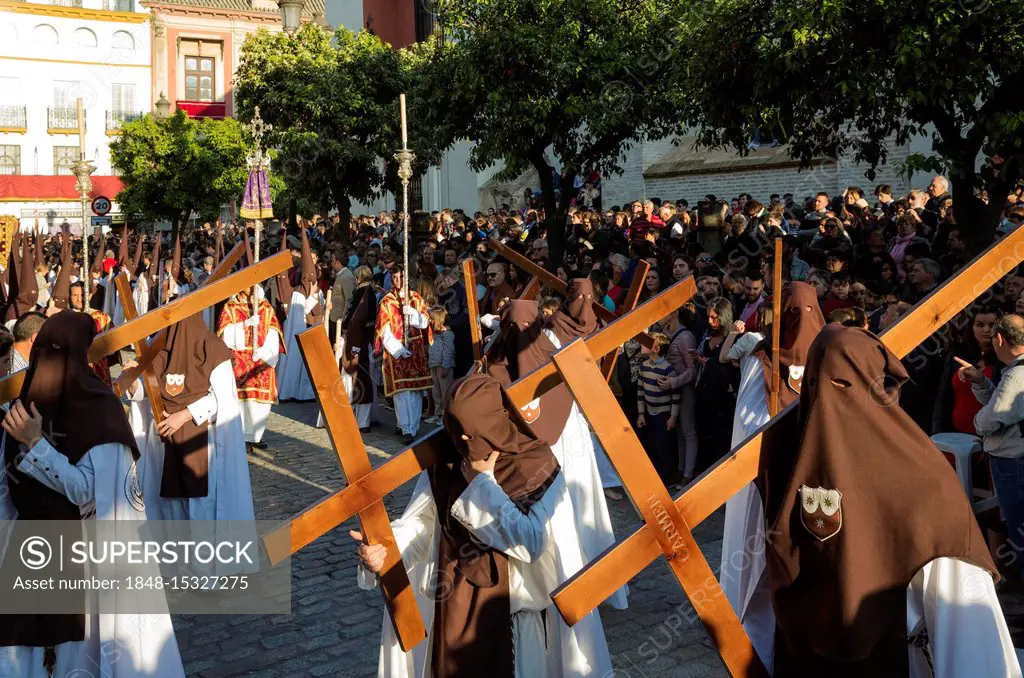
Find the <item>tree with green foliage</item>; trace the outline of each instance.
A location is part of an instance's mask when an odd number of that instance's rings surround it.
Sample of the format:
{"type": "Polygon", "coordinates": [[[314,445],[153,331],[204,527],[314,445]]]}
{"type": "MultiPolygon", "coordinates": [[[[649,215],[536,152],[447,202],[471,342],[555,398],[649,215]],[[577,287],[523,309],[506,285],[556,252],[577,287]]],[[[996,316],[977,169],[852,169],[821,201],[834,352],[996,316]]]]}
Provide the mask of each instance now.
{"type": "MultiPolygon", "coordinates": [[[[411,88],[411,76],[420,59],[415,50],[393,50],[373,34],[363,31],[356,34],[341,27],[335,34],[314,24],[306,24],[293,35],[262,30],[250,36],[243,45],[241,62],[235,76],[235,99],[240,118],[249,119],[258,105],[263,119],[274,127],[269,140],[281,150],[273,170],[283,174],[295,197],[315,205],[322,205],[329,194],[341,215],[342,223],[347,223],[353,199],[366,202],[397,184],[393,156],[400,146],[399,95],[411,88]]],[[[440,160],[440,150],[414,116],[410,121],[410,143],[417,156],[417,172],[440,160]]]]}
{"type": "MultiPolygon", "coordinates": [[[[475,144],[469,161],[476,171],[502,161],[501,179],[514,178],[532,166],[539,174],[547,216],[564,225],[575,174],[591,167],[606,174],[619,173],[622,155],[632,144],[647,138],[660,138],[673,129],[679,110],[671,93],[662,86],[669,71],[674,39],[664,22],[666,7],[655,0],[437,0],[436,7],[447,45],[435,51],[423,69],[416,87],[433,94],[435,102],[425,114],[434,127],[449,131],[449,142],[467,138],[475,144]],[[562,166],[562,187],[569,186],[557,204],[548,155],[550,151],[562,166]]],[[[563,227],[550,229],[555,249],[563,236],[563,227]]]]}
{"type": "MultiPolygon", "coordinates": [[[[196,119],[179,112],[163,120],[150,115],[124,124],[119,135],[110,145],[112,165],[119,174],[125,186],[116,198],[125,213],[139,215],[148,220],[167,219],[175,226],[185,223],[194,211],[205,221],[217,217],[223,205],[242,196],[247,178],[246,159],[247,147],[241,124],[233,119],[196,119]]],[[[272,183],[272,190],[280,187],[280,181],[272,183]]]]}
{"type": "Polygon", "coordinates": [[[932,154],[911,156],[906,170],[943,172],[951,181],[957,219],[980,245],[990,242],[1008,191],[1024,176],[1024,89],[1021,85],[1024,60],[1024,26],[1009,19],[1020,12],[1016,0],[874,0],[867,2],[856,0],[707,0],[689,5],[678,15],[686,48],[673,75],[677,88],[687,94],[687,119],[708,146],[744,149],[755,126],[776,131],[790,145],[794,156],[806,164],[816,157],[847,154],[873,168],[886,161],[886,140],[895,139],[901,145],[917,135],[930,135],[932,154]],[[991,196],[988,205],[974,195],[982,188],[991,196]]]}

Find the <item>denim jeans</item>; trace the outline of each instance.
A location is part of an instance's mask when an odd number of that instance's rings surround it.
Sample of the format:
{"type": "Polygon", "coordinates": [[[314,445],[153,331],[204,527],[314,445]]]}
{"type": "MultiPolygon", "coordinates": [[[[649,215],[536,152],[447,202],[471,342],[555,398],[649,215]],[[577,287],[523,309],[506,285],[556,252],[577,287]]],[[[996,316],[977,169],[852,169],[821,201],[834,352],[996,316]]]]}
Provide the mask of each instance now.
{"type": "Polygon", "coordinates": [[[1009,538],[1016,560],[1008,564],[1018,571],[1024,572],[1024,458],[1012,458],[990,457],[990,467],[994,486],[1007,529],[1009,538]]]}

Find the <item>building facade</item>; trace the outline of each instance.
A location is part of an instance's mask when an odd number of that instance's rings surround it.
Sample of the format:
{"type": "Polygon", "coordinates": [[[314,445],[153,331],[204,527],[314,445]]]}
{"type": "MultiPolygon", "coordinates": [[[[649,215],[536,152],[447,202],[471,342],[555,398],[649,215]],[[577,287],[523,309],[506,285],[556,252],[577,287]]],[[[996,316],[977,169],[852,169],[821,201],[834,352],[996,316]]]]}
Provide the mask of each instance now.
{"type": "MultiPolygon", "coordinates": [[[[234,116],[233,77],[239,63],[242,43],[249,34],[263,28],[273,31],[283,30],[277,2],[272,0],[144,0],[142,4],[152,13],[152,79],[149,93],[155,102],[163,95],[171,102],[170,112],[183,110],[193,117],[225,118],[234,116]]],[[[323,16],[323,0],[307,0],[303,14],[306,21],[323,16]]]]}
{"type": "Polygon", "coordinates": [[[152,110],[150,59],[150,28],[146,11],[133,0],[59,0],[23,2],[0,0],[0,179],[0,212],[21,218],[22,229],[33,228],[38,213],[43,221],[56,228],[66,220],[77,230],[81,225],[80,202],[75,192],[71,166],[82,154],[96,166],[93,182],[107,192],[121,185],[112,172],[108,144],[125,122],[152,110]],[[79,98],[83,101],[85,129],[84,140],[80,139],[76,103],[79,98]]]}

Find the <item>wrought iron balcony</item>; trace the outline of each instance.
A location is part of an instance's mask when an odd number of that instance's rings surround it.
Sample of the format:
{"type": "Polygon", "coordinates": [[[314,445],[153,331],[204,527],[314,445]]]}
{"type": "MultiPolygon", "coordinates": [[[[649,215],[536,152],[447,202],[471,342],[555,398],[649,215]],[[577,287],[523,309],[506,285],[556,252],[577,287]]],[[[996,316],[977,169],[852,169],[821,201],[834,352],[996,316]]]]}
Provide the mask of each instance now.
{"type": "Polygon", "coordinates": [[[27,132],[27,115],[25,106],[0,106],[0,131],[7,132],[27,132]]]}
{"type": "Polygon", "coordinates": [[[144,114],[140,112],[112,111],[108,110],[106,113],[106,132],[109,134],[115,133],[120,130],[124,123],[133,121],[142,118],[144,114]]]}
{"type": "Polygon", "coordinates": [[[78,124],[77,109],[70,107],[48,107],[47,111],[48,123],[48,131],[52,134],[72,134],[78,132],[78,124]]]}

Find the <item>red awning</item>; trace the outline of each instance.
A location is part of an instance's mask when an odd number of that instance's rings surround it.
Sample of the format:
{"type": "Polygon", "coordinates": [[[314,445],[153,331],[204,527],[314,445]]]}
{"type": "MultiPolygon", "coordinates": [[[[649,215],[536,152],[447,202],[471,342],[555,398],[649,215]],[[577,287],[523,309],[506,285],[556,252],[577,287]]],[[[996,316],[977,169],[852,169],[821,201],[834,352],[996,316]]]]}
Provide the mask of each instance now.
{"type": "MultiPolygon", "coordinates": [[[[0,175],[0,201],[11,202],[22,201],[26,202],[77,201],[79,196],[75,188],[76,178],[72,176],[16,175],[0,175]]],[[[93,189],[89,197],[104,196],[114,200],[123,187],[120,177],[92,175],[93,189]]]]}

